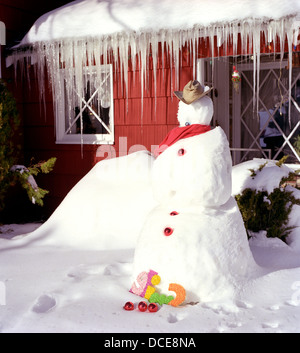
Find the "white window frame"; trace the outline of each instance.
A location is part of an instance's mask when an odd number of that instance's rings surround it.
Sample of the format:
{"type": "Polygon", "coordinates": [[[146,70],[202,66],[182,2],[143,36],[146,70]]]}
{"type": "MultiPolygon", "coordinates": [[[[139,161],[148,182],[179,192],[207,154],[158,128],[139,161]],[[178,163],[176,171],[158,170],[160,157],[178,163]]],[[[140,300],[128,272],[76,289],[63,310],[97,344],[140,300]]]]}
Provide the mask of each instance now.
{"type": "MultiPolygon", "coordinates": [[[[85,102],[83,98],[82,101],[85,105],[83,110],[87,107],[104,127],[109,132],[106,134],[71,134],[67,133],[65,124],[68,117],[66,117],[65,100],[65,94],[63,89],[62,97],[56,103],[56,144],[94,144],[98,145],[103,144],[114,144],[114,115],[113,92],[113,81],[112,64],[106,65],[101,65],[101,72],[105,72],[109,75],[110,85],[110,99],[109,122],[109,126],[105,125],[100,116],[97,115],[90,107],[88,102],[85,102]]],[[[96,66],[91,66],[83,69],[91,73],[95,73],[100,71],[96,66]]],[[[62,88],[64,85],[65,69],[61,69],[61,73],[60,78],[61,78],[62,88]]]]}

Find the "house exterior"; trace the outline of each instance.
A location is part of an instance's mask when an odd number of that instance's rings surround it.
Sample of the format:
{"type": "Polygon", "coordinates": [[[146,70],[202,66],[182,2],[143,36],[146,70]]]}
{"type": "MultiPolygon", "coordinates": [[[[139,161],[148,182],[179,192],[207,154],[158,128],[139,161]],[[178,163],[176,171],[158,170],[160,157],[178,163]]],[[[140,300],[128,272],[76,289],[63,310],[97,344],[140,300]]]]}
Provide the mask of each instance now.
{"type": "MultiPolygon", "coordinates": [[[[182,2],[175,1],[123,2],[87,0],[79,0],[44,15],[37,20],[18,45],[10,50],[6,57],[5,75],[11,78],[15,75],[17,83],[11,85],[17,97],[22,112],[24,135],[24,164],[33,157],[37,160],[58,157],[54,172],[40,179],[41,185],[50,191],[44,206],[50,215],[73,186],[100,160],[122,156],[140,149],[146,149],[152,152],[170,130],[177,125],[177,112],[178,102],[173,94],[173,90],[182,89],[187,82],[193,79],[214,87],[212,94],[215,110],[213,126],[220,125],[226,133],[230,144],[234,164],[256,157],[278,158],[284,153],[291,154],[294,163],[300,161],[291,141],[299,134],[300,120],[298,94],[300,71],[297,60],[300,49],[299,22],[300,5],[296,2],[287,6],[263,1],[259,12],[250,0],[240,4],[230,0],[223,11],[214,11],[209,1],[202,2],[200,11],[199,2],[192,0],[188,9],[182,7],[182,2]],[[233,81],[234,71],[242,78],[236,85],[233,81]],[[266,138],[270,132],[270,143],[266,138]]],[[[9,20],[8,16],[0,20],[5,26],[9,20]]]]}

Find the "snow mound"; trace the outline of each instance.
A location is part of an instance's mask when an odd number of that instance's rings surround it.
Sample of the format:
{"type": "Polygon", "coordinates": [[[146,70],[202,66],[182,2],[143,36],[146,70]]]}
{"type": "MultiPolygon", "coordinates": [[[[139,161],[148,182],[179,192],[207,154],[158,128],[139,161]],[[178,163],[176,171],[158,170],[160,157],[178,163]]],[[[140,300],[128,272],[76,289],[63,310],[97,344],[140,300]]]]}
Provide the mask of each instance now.
{"type": "MultiPolygon", "coordinates": [[[[150,200],[149,209],[155,207],[150,190],[150,175],[153,160],[151,156],[141,152],[116,160],[107,160],[97,165],[68,195],[68,203],[63,202],[49,221],[31,234],[10,239],[13,235],[20,234],[23,227],[14,225],[0,227],[0,298],[0,333],[23,332],[61,332],[84,333],[102,332],[113,333],[119,332],[168,333],[184,332],[197,333],[223,332],[232,333],[250,332],[261,333],[300,332],[300,247],[293,247],[273,239],[268,238],[262,233],[250,240],[249,245],[254,258],[260,268],[250,276],[238,278],[235,296],[230,299],[218,299],[181,306],[177,308],[167,305],[160,306],[158,313],[140,312],[136,309],[130,313],[122,309],[125,302],[132,301],[136,307],[141,298],[129,292],[132,281],[134,255],[133,246],[129,249],[117,249],[126,236],[134,244],[134,237],[128,229],[128,224],[116,223],[116,214],[110,227],[124,231],[118,233],[119,241],[111,240],[116,250],[99,250],[108,239],[98,239],[84,230],[89,229],[90,213],[101,204],[99,193],[103,191],[98,184],[108,180],[108,174],[127,188],[129,184],[133,192],[140,189],[135,184],[145,185],[144,202],[140,204],[140,214],[148,212],[146,203],[150,200]],[[72,209],[81,206],[82,218],[81,232],[82,240],[72,239],[72,235],[80,221],[72,217],[72,209]],[[84,209],[81,198],[85,191],[89,190],[90,204],[84,209]],[[114,172],[118,171],[126,171],[121,177],[114,172]],[[129,182],[134,177],[134,183],[129,182]],[[61,231],[60,227],[68,231],[61,231]],[[135,172],[140,168],[140,173],[135,172]]],[[[243,186],[249,175],[249,162],[238,169],[241,180],[233,179],[243,186]]],[[[291,217],[291,222],[299,223],[300,208],[295,208],[291,217]]],[[[229,250],[232,257],[232,264],[238,250],[233,243],[229,250]]],[[[202,254],[206,257],[214,254],[213,242],[206,237],[202,240],[208,242],[212,250],[210,254],[202,254]]],[[[23,226],[24,233],[36,228],[36,224],[23,226]]],[[[138,207],[128,210],[124,211],[131,216],[130,221],[136,218],[132,215],[138,207]]],[[[187,222],[187,230],[196,231],[193,223],[187,222]]],[[[152,245],[155,253],[155,239],[151,239],[146,246],[152,245]]],[[[222,241],[231,241],[230,233],[222,241]]],[[[187,260],[196,255],[192,253],[186,256],[187,260]]],[[[164,262],[170,254],[164,252],[164,262]]],[[[190,232],[186,231],[186,239],[189,240],[190,232]]],[[[119,212],[121,208],[116,204],[115,210],[119,212]]],[[[255,165],[260,165],[262,161],[254,161],[255,165]]],[[[179,208],[180,214],[188,210],[179,208]]],[[[182,223],[179,219],[173,218],[174,222],[182,223]]],[[[295,195],[299,195],[300,191],[294,189],[295,195]]],[[[212,277],[210,284],[217,284],[212,277]]],[[[220,270],[222,275],[226,272],[225,268],[220,270]]],[[[231,290],[229,285],[222,288],[231,290]]],[[[184,215],[190,219],[191,213],[184,215]]],[[[232,229],[236,227],[233,221],[232,229]]],[[[229,291],[229,297],[233,294],[229,291]]]]}
{"type": "Polygon", "coordinates": [[[96,164],[90,172],[75,185],[49,219],[43,225],[30,235],[29,240],[36,241],[55,246],[68,246],[83,249],[106,249],[129,248],[134,247],[145,217],[154,206],[155,202],[152,196],[151,182],[150,178],[153,160],[152,155],[145,151],[140,151],[119,158],[107,159],[96,164]]]}
{"type": "Polygon", "coordinates": [[[261,191],[266,191],[270,193],[275,189],[273,188],[278,188],[281,180],[283,177],[287,177],[289,173],[295,171],[284,164],[279,167],[275,164],[279,161],[262,159],[258,158],[253,158],[255,159],[241,163],[232,167],[232,194],[236,195],[242,192],[245,188],[255,189],[261,191]],[[252,171],[253,169],[256,175],[252,175],[252,171]]]}

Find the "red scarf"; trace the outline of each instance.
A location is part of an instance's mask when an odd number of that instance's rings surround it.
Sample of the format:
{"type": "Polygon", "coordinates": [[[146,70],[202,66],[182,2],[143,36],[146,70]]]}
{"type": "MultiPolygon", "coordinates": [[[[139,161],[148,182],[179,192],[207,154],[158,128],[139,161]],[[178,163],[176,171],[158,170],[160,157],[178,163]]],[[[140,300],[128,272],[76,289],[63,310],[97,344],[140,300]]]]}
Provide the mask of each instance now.
{"type": "Polygon", "coordinates": [[[211,130],[211,129],[210,125],[193,124],[188,126],[182,127],[178,127],[171,130],[160,144],[158,148],[156,149],[154,153],[155,157],[156,157],[169,147],[179,140],[187,138],[204,133],[211,130]]]}

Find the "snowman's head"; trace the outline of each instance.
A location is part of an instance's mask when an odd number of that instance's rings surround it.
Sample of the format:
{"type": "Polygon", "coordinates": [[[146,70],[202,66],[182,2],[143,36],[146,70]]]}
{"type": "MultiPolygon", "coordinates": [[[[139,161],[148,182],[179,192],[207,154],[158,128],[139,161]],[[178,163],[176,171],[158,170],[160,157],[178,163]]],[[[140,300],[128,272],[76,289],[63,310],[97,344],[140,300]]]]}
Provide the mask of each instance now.
{"type": "Polygon", "coordinates": [[[195,124],[210,125],[211,120],[213,115],[213,103],[211,98],[206,95],[197,100],[190,104],[186,104],[180,100],[178,110],[177,117],[181,127],[190,125],[195,124]]]}

